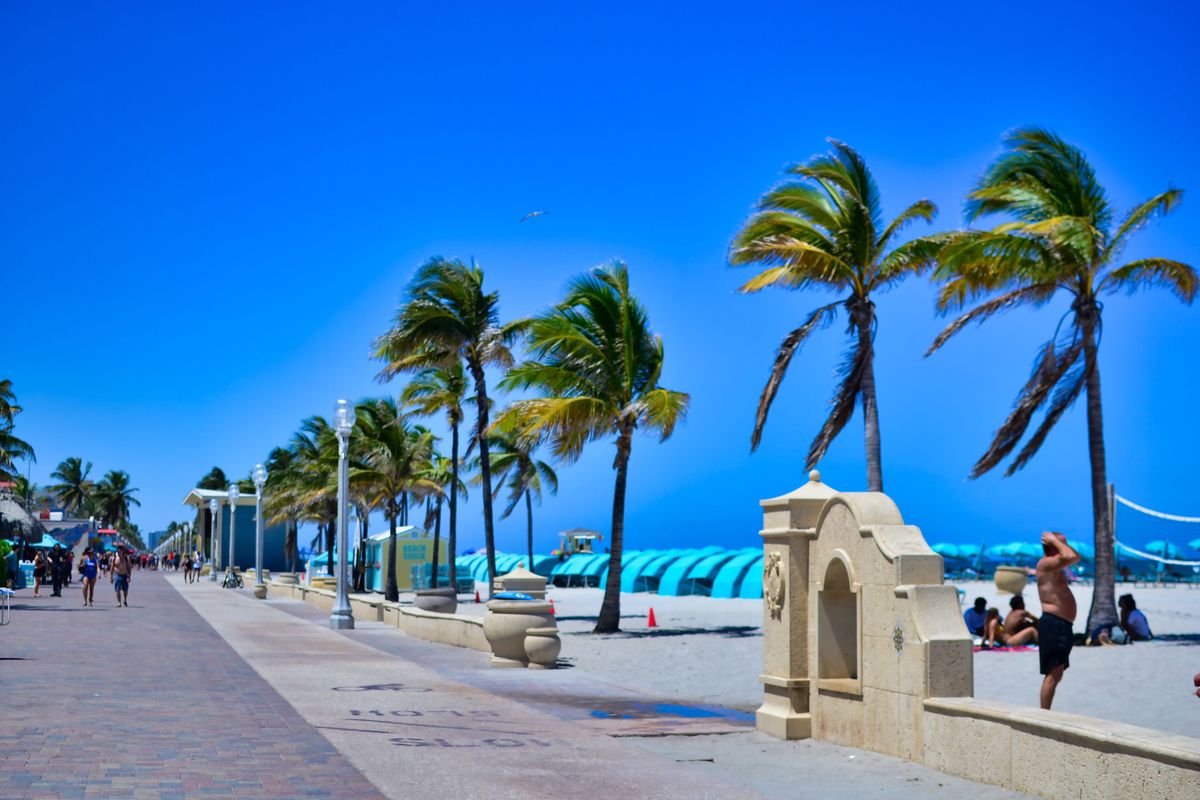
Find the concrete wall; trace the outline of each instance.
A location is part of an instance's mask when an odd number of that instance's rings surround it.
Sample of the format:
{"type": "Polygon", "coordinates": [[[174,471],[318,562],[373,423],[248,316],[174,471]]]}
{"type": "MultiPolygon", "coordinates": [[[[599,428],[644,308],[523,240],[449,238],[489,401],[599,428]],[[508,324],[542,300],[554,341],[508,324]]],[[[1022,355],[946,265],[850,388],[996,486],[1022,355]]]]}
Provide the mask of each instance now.
{"type": "Polygon", "coordinates": [[[1193,800],[1200,796],[1200,740],[1087,717],[975,699],[932,699],[924,701],[922,758],[928,766],[965,778],[1052,799],[1089,797],[1155,798],[1165,800],[1193,800]]]}

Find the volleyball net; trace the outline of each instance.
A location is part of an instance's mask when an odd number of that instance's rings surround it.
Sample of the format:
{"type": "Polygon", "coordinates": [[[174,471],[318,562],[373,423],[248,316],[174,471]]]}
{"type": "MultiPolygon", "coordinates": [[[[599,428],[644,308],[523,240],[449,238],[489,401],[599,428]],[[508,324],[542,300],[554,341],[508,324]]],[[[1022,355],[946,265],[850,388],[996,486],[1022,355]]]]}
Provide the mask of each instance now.
{"type": "Polygon", "coordinates": [[[1154,510],[1113,492],[1113,520],[1118,563],[1134,572],[1144,572],[1148,567],[1158,572],[1169,572],[1182,575],[1193,575],[1200,571],[1200,517],[1180,515],[1154,510]]]}

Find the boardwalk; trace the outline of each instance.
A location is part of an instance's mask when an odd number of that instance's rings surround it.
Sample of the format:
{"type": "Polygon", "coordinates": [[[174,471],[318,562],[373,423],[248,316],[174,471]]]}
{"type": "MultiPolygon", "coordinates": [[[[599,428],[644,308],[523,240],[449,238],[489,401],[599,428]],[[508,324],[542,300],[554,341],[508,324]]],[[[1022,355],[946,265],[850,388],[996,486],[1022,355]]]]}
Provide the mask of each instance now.
{"type": "Polygon", "coordinates": [[[103,578],[97,587],[95,607],[83,608],[77,582],[59,598],[30,598],[27,591],[14,605],[13,624],[0,629],[0,697],[0,798],[144,798],[245,797],[380,798],[380,793],[253,671],[157,572],[134,572],[129,608],[116,608],[110,585],[103,578]]]}

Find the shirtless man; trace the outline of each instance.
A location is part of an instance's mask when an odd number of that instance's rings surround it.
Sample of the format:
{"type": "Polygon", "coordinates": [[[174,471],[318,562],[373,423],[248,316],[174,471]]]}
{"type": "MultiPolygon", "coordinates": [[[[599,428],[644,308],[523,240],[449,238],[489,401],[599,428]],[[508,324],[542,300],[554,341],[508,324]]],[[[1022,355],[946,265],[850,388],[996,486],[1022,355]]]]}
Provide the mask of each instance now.
{"type": "Polygon", "coordinates": [[[1038,622],[1038,633],[1040,672],[1044,677],[1040,692],[1041,708],[1050,709],[1057,688],[1069,663],[1069,654],[1074,642],[1073,625],[1077,612],[1076,602],[1065,577],[1065,570],[1080,560],[1080,556],[1068,544],[1064,535],[1056,532],[1043,532],[1041,539],[1044,555],[1037,564],[1036,577],[1040,601],[1043,613],[1038,622]]]}

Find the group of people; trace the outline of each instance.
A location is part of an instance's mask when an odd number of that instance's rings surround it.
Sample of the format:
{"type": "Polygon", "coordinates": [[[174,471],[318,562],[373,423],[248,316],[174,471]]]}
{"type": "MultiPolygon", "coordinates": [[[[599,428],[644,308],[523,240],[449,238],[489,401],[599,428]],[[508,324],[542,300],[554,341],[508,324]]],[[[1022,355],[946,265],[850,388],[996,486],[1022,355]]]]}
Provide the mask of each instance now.
{"type": "Polygon", "coordinates": [[[101,574],[106,575],[114,586],[118,607],[128,607],[128,595],[133,570],[138,560],[131,549],[120,546],[111,557],[106,552],[99,557],[90,545],[84,551],[79,561],[78,568],[82,583],[83,597],[83,606],[94,606],[95,585],[101,574]]]}
{"type": "MultiPolygon", "coordinates": [[[[1040,673],[1044,676],[1040,694],[1041,708],[1050,709],[1058,685],[1069,665],[1070,652],[1075,642],[1073,625],[1077,612],[1076,601],[1068,583],[1067,570],[1081,559],[1060,532],[1044,532],[1041,539],[1044,554],[1034,569],[1042,611],[1040,619],[1027,611],[1022,597],[1017,595],[1010,599],[1010,611],[1001,621],[999,609],[988,607],[986,598],[976,598],[972,607],[962,615],[969,632],[980,639],[980,645],[984,650],[1003,646],[1014,647],[1029,644],[1038,644],[1040,673]]],[[[1101,626],[1090,632],[1086,640],[1090,644],[1114,644],[1118,641],[1143,641],[1153,638],[1146,615],[1137,608],[1132,593],[1119,597],[1120,618],[1118,623],[1120,634],[1115,634],[1112,626],[1101,626]]]]}
{"type": "Polygon", "coordinates": [[[181,556],[183,562],[185,582],[189,583],[194,582],[199,579],[203,563],[203,556],[197,551],[193,551],[190,555],[186,554],[181,556]]]}
{"type": "Polygon", "coordinates": [[[67,551],[60,544],[55,544],[51,550],[44,554],[39,549],[34,556],[34,597],[40,596],[40,589],[43,584],[49,583],[52,588],[51,596],[62,597],[61,590],[64,584],[69,585],[74,558],[73,552],[67,551]]]}

